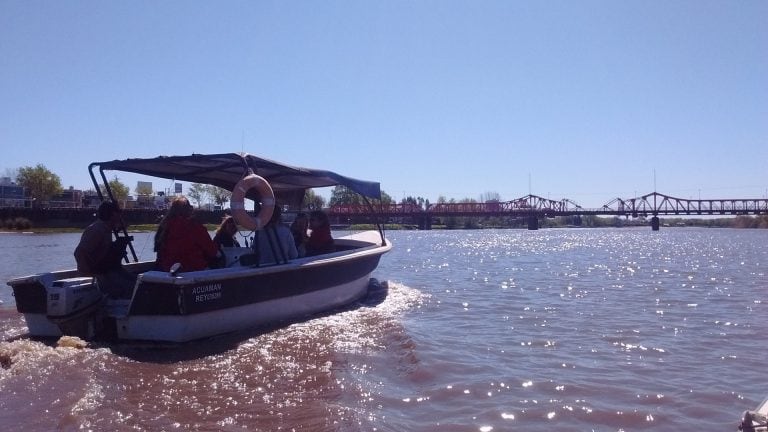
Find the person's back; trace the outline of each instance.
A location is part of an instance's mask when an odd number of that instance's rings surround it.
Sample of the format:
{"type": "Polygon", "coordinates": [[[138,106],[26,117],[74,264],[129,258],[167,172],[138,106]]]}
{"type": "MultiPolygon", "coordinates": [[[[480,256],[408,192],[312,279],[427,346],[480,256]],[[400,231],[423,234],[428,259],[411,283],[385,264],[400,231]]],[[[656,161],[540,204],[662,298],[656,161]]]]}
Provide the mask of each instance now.
{"type": "Polygon", "coordinates": [[[265,264],[282,263],[298,257],[298,254],[293,235],[291,231],[288,227],[281,223],[281,209],[277,205],[268,224],[261,230],[255,232],[254,247],[258,254],[260,264],[265,264]]]}
{"type": "Polygon", "coordinates": [[[182,265],[181,270],[185,272],[206,269],[216,255],[217,249],[204,226],[188,218],[176,217],[168,222],[165,245],[159,254],[159,268],[164,271],[169,271],[172,265],[177,262],[182,265]]]}
{"type": "Polygon", "coordinates": [[[178,197],[172,204],[168,214],[161,223],[156,238],[156,247],[158,268],[162,271],[169,271],[175,263],[180,263],[182,272],[202,270],[208,267],[217,258],[218,250],[204,225],[192,219],[193,208],[184,197],[178,197]]]}
{"type": "Polygon", "coordinates": [[[281,263],[298,257],[298,253],[294,241],[293,236],[288,227],[279,223],[278,225],[270,225],[261,230],[256,232],[257,239],[255,242],[258,248],[259,260],[260,264],[266,264],[281,263]]]}
{"type": "Polygon", "coordinates": [[[98,219],[85,229],[74,252],[78,273],[84,276],[94,276],[101,291],[113,298],[129,298],[135,285],[136,276],[123,269],[121,262],[125,254],[126,243],[122,241],[112,241],[112,232],[122,225],[120,210],[116,203],[109,201],[103,201],[97,211],[98,219]]]}
{"type": "MultiPolygon", "coordinates": [[[[78,271],[81,275],[88,276],[92,276],[96,274],[103,273],[114,267],[114,262],[109,262],[109,257],[112,246],[112,231],[108,223],[99,218],[85,229],[77,246],[74,252],[78,271]]],[[[115,264],[119,265],[119,261],[115,264]]]]}

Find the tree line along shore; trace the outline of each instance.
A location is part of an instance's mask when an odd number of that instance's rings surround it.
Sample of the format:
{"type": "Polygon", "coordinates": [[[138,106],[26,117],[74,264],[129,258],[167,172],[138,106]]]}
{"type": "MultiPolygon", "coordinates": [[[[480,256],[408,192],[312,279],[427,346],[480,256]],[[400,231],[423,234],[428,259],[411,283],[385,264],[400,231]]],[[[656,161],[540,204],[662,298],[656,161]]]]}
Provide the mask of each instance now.
{"type": "MultiPolygon", "coordinates": [[[[51,198],[63,190],[59,176],[41,164],[10,170],[7,180],[15,179],[18,190],[25,190],[22,201],[29,199],[30,206],[0,208],[0,231],[58,230],[71,230],[82,229],[93,221],[95,209],[78,207],[46,207],[43,203],[51,203],[51,198]]],[[[225,213],[221,208],[230,198],[231,192],[214,186],[199,184],[191,184],[186,194],[201,208],[207,202],[209,210],[198,210],[196,217],[206,225],[218,225],[225,213]]],[[[680,218],[660,217],[661,226],[676,227],[768,228],[768,215],[755,216],[731,216],[719,218],[680,218]]],[[[433,229],[528,228],[528,220],[509,217],[453,217],[435,217],[429,225],[433,229]]],[[[603,217],[586,215],[566,217],[546,218],[539,221],[539,228],[565,227],[622,227],[647,226],[650,222],[645,218],[603,217]]],[[[304,205],[308,208],[325,208],[329,206],[349,204],[362,204],[357,195],[342,186],[333,187],[329,201],[309,189],[304,198],[304,205]]],[[[163,214],[163,210],[150,206],[128,209],[124,213],[125,222],[132,227],[155,226],[163,214]]],[[[440,196],[437,201],[451,203],[498,202],[502,199],[498,193],[486,192],[477,200],[466,198],[458,201],[440,196]]],[[[126,204],[130,189],[116,177],[109,181],[110,188],[118,201],[126,204]]],[[[418,225],[406,217],[386,221],[388,229],[417,229],[418,225]]],[[[347,216],[344,220],[331,221],[338,227],[360,224],[370,224],[370,217],[363,217],[359,220],[351,219],[347,216]]],[[[137,187],[135,202],[146,201],[154,202],[152,188],[145,190],[137,187]]],[[[429,201],[422,197],[408,197],[402,199],[401,204],[410,204],[425,208],[429,206],[429,201]]],[[[383,190],[380,204],[389,204],[395,201],[383,190]]],[[[99,196],[94,191],[88,191],[91,197],[99,196]]]]}
{"type": "MultiPolygon", "coordinates": [[[[25,208],[0,208],[0,230],[8,232],[21,231],[78,231],[83,229],[95,220],[95,210],[88,208],[37,209],[25,208]]],[[[582,216],[578,217],[567,217],[545,218],[540,221],[540,228],[567,228],[631,227],[646,226],[651,222],[643,218],[582,216]]],[[[759,216],[741,216],[717,218],[660,218],[662,226],[673,227],[746,228],[768,228],[768,215],[759,216]]],[[[444,217],[435,220],[431,228],[440,229],[527,228],[527,220],[518,218],[490,217],[483,218],[473,217],[444,217]]],[[[164,214],[162,210],[147,209],[125,210],[123,216],[125,222],[131,230],[154,230],[164,214]]],[[[218,226],[224,216],[228,214],[226,210],[197,210],[194,217],[212,229],[218,226]]],[[[344,220],[331,221],[336,228],[365,229],[371,226],[369,220],[355,220],[344,217],[344,220]]],[[[417,225],[405,218],[383,221],[386,229],[418,229],[417,225]]]]}

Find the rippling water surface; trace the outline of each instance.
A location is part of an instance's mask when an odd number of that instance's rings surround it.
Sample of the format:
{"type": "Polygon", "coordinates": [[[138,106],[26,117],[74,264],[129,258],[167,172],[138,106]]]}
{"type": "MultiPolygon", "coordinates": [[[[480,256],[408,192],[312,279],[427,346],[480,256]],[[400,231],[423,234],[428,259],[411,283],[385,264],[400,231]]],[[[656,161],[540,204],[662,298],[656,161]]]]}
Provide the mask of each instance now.
{"type": "MultiPolygon", "coordinates": [[[[9,287],[0,288],[0,425],[5,430],[136,430],[479,431],[535,430],[662,431],[678,430],[735,431],[741,412],[758,404],[768,393],[765,374],[766,299],[768,256],[768,231],[670,228],[655,232],[645,229],[492,230],[445,232],[389,232],[395,249],[382,260],[368,299],[345,310],[303,322],[180,345],[138,344],[92,345],[85,349],[55,348],[55,341],[34,341],[24,337],[23,319],[15,312],[9,287]]],[[[74,266],[72,252],[79,234],[33,235],[1,234],[0,239],[1,280],[50,268],[74,266]]],[[[136,234],[137,251],[145,259],[152,259],[148,234],[136,234]]]]}

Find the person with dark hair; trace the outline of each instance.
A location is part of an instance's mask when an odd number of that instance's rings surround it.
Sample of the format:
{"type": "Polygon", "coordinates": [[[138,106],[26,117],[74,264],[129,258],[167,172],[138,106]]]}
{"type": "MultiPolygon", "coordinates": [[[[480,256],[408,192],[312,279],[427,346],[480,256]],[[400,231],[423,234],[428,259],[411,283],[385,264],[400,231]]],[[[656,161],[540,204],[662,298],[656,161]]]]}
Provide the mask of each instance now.
{"type": "Polygon", "coordinates": [[[281,206],[275,206],[270,220],[261,231],[256,231],[253,247],[259,256],[259,262],[263,264],[284,263],[299,256],[294,242],[294,238],[289,228],[283,224],[281,219],[282,211],[281,206]]]}
{"type": "Polygon", "coordinates": [[[329,220],[327,215],[323,212],[319,210],[310,212],[309,225],[311,232],[306,244],[306,256],[318,255],[332,252],[335,250],[334,243],[331,233],[329,220]]]}
{"type": "Polygon", "coordinates": [[[214,243],[204,225],[193,218],[194,209],[185,196],[178,196],[172,203],[168,212],[159,224],[155,239],[155,251],[157,255],[158,268],[162,271],[169,271],[175,263],[180,263],[182,272],[202,270],[216,264],[220,254],[218,248],[214,243]]]}
{"type": "Polygon", "coordinates": [[[121,210],[117,204],[111,201],[103,201],[96,212],[97,220],[88,226],[84,231],[74,253],[78,272],[84,276],[94,276],[100,290],[112,298],[130,298],[136,280],[136,276],[126,271],[122,266],[121,262],[125,255],[126,240],[122,238],[112,241],[112,233],[122,226],[121,210]]]}
{"type": "Polygon", "coordinates": [[[225,216],[216,231],[213,240],[217,247],[241,247],[238,241],[235,237],[238,231],[237,223],[232,216],[225,216]]]}

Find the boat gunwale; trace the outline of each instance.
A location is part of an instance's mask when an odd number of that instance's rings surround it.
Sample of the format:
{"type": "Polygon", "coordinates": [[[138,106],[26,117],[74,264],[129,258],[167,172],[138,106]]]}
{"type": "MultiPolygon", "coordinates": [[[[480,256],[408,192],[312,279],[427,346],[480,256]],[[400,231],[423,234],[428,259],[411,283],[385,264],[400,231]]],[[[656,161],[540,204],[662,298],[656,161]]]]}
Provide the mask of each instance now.
{"type": "MultiPolygon", "coordinates": [[[[382,255],[391,250],[392,244],[387,240],[385,245],[373,244],[359,248],[339,251],[326,254],[294,259],[284,263],[276,264],[243,266],[237,265],[222,268],[208,269],[190,272],[182,272],[172,276],[168,271],[150,270],[140,274],[139,276],[143,282],[162,283],[170,285],[188,285],[219,280],[226,280],[298,270],[332,264],[337,264],[358,259],[372,255],[382,255]]],[[[359,240],[352,240],[358,242],[364,243],[359,240]]]]}

